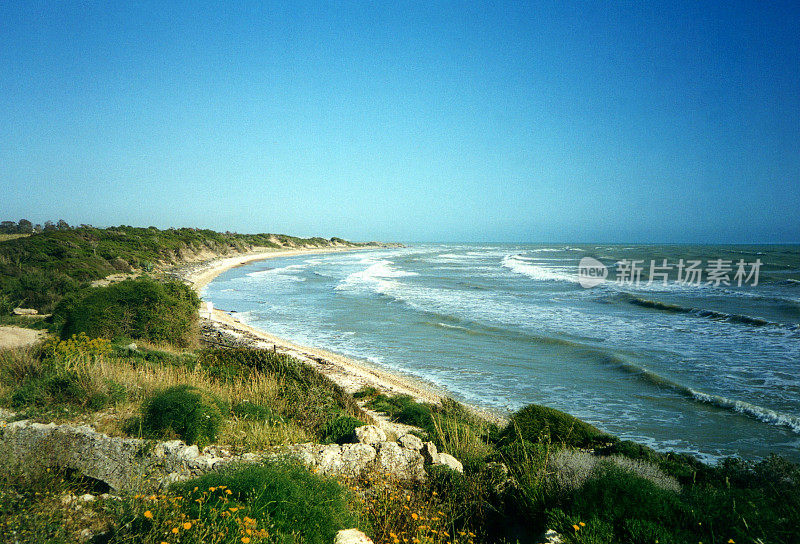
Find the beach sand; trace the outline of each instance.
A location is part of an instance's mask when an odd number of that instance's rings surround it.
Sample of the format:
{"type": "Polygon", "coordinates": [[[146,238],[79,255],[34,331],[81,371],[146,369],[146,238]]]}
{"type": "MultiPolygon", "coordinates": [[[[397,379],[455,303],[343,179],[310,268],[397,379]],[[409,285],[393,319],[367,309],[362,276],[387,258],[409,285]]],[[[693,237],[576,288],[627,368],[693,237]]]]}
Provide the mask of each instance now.
{"type": "MultiPolygon", "coordinates": [[[[386,394],[407,394],[422,402],[438,403],[442,397],[448,396],[444,390],[413,376],[394,371],[390,371],[368,362],[358,360],[325,350],[308,346],[303,346],[251,326],[238,320],[233,314],[214,308],[211,321],[207,319],[207,312],[201,311],[205,315],[204,324],[212,327],[221,334],[238,339],[243,339],[250,345],[289,354],[311,365],[340,385],[348,392],[352,393],[365,386],[373,387],[386,394]]],[[[222,272],[250,262],[300,254],[311,254],[359,250],[363,248],[332,248],[328,249],[304,249],[254,252],[206,262],[181,271],[181,276],[193,286],[198,292],[222,272]]],[[[487,412],[476,407],[469,407],[482,416],[501,424],[505,420],[497,414],[487,412]]]]}

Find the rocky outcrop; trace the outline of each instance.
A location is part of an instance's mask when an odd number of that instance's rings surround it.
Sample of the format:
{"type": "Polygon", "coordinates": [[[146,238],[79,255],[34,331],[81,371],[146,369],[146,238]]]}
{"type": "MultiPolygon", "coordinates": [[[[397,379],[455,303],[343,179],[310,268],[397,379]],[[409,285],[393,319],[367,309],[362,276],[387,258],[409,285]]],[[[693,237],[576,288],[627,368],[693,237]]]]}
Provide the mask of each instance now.
{"type": "Polygon", "coordinates": [[[106,483],[114,490],[122,490],[141,485],[153,469],[147,442],[139,439],[111,438],[94,431],[91,427],[33,423],[29,421],[17,421],[6,425],[2,430],[2,441],[0,445],[0,462],[9,467],[34,474],[37,469],[54,466],[75,470],[84,475],[106,483]]]}
{"type": "Polygon", "coordinates": [[[350,477],[376,472],[399,479],[423,481],[426,477],[425,464],[429,463],[446,465],[454,470],[463,470],[460,463],[451,456],[436,452],[435,446],[412,435],[401,437],[400,442],[387,441],[382,431],[375,426],[359,433],[360,442],[352,444],[296,444],[278,447],[266,451],[236,455],[214,445],[201,451],[196,445],[189,446],[178,440],[159,442],[130,438],[111,437],[97,432],[88,426],[44,424],[24,420],[0,425],[0,463],[30,473],[50,466],[71,469],[107,484],[115,492],[139,490],[150,487],[161,487],[219,469],[229,464],[285,459],[301,462],[320,474],[350,477]]]}

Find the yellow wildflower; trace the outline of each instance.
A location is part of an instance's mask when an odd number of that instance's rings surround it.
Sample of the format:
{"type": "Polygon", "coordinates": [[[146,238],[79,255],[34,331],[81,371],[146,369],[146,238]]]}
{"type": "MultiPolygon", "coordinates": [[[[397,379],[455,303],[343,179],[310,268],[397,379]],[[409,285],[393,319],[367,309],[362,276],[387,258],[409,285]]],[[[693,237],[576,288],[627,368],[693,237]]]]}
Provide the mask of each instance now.
{"type": "Polygon", "coordinates": [[[186,530],[190,529],[192,526],[193,525],[189,522],[186,522],[183,524],[183,528],[186,530]]]}
{"type": "Polygon", "coordinates": [[[577,524],[573,524],[573,527],[576,532],[580,530],[580,528],[577,524]]]}
{"type": "Polygon", "coordinates": [[[153,517],[152,511],[148,510],[144,512],[144,517],[148,519],[152,519],[153,517]]]}

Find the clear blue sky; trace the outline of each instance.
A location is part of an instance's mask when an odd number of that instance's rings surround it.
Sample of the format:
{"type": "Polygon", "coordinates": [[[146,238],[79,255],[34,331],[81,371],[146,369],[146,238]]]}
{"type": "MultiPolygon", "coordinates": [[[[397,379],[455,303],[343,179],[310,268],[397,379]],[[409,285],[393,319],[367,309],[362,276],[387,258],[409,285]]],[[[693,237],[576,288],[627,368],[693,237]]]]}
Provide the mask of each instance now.
{"type": "Polygon", "coordinates": [[[464,4],[422,2],[394,7],[368,7],[368,3],[213,5],[198,2],[165,8],[161,2],[1,2],[0,6],[0,219],[65,220],[72,223],[191,226],[228,230],[416,241],[800,242],[800,9],[797,2],[556,2],[464,4]]]}

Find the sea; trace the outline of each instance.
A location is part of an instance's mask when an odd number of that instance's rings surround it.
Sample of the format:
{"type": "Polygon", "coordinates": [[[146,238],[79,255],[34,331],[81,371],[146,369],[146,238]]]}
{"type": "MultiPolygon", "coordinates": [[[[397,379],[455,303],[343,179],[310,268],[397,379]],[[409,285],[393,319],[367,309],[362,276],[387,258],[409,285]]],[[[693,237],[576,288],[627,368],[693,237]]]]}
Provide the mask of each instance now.
{"type": "Polygon", "coordinates": [[[533,402],[565,411],[621,438],[638,441],[660,450],[690,453],[712,463],[730,455],[755,460],[775,453],[800,462],[800,246],[485,244],[417,244],[401,247],[270,259],[227,270],[204,289],[203,297],[249,324],[300,344],[323,348],[413,376],[447,390],[457,400],[506,414],[533,402]]]}

